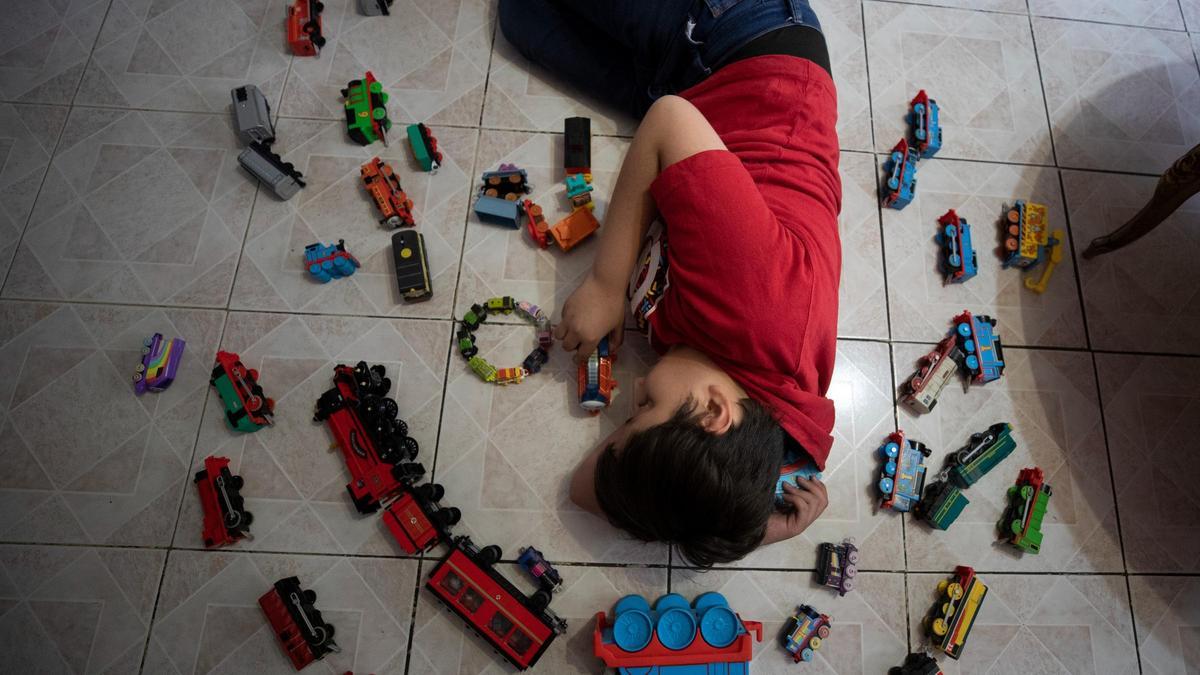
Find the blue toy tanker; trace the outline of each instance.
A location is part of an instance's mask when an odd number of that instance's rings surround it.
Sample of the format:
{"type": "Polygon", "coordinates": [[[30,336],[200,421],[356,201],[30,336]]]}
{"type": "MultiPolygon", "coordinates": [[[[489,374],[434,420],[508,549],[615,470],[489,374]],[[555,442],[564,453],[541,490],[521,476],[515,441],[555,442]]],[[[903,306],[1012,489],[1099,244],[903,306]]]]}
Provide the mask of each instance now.
{"type": "Polygon", "coordinates": [[[906,139],[901,139],[899,143],[894,147],[884,166],[887,177],[882,194],[882,202],[883,206],[897,210],[901,210],[911,202],[915,195],[916,181],[916,158],[915,153],[911,152],[906,139]]]}
{"type": "Polygon", "coordinates": [[[629,594],[617,601],[611,622],[603,612],[597,614],[593,640],[594,653],[609,668],[614,668],[622,675],[748,675],[754,641],[762,641],[762,624],[754,621],[744,621],[730,609],[727,601],[721,593],[709,592],[696,597],[690,605],[682,595],[669,594],[659,597],[652,608],[643,596],[629,594]]]}
{"type": "Polygon", "coordinates": [[[333,279],[351,276],[360,265],[359,261],[351,254],[345,250],[344,240],[339,240],[335,246],[318,243],[311,244],[305,247],[305,264],[310,274],[322,283],[327,283],[333,279]]]}
{"type": "Polygon", "coordinates": [[[915,148],[921,159],[926,159],[934,156],[942,146],[942,130],[940,126],[939,115],[940,111],[936,100],[930,99],[924,90],[920,90],[910,103],[911,109],[909,120],[913,133],[915,148]]]}
{"type": "Polygon", "coordinates": [[[977,257],[971,238],[971,228],[968,222],[959,217],[952,208],[938,220],[940,228],[936,239],[941,247],[941,267],[946,282],[959,283],[964,282],[977,275],[977,257]]]}
{"type": "Polygon", "coordinates": [[[965,356],[963,362],[973,383],[983,384],[1000,378],[1003,374],[1005,366],[1001,341],[995,329],[997,320],[985,315],[972,316],[969,311],[965,311],[954,318],[955,330],[959,347],[965,356]]]}
{"type": "Polygon", "coordinates": [[[885,462],[878,485],[882,496],[881,507],[899,512],[908,512],[919,503],[924,487],[926,475],[926,468],[923,464],[924,458],[929,457],[931,452],[924,444],[917,441],[906,440],[903,432],[899,430],[889,435],[888,440],[880,449],[885,462]]]}

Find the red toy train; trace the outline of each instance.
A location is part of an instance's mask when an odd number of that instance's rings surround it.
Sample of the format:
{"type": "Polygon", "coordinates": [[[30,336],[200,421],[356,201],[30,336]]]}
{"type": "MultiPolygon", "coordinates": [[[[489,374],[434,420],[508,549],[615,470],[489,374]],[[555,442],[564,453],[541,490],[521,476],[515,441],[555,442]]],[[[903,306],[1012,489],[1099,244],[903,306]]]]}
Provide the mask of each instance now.
{"type": "Polygon", "coordinates": [[[293,53],[299,56],[316,56],[324,45],[326,41],[322,33],[322,13],[325,6],[318,0],[295,0],[287,9],[286,30],[288,43],[293,53]]]}
{"type": "Polygon", "coordinates": [[[437,484],[425,484],[411,488],[406,485],[398,497],[385,508],[384,521],[396,541],[408,555],[430,550],[440,541],[451,541],[449,528],[461,520],[461,511],[454,507],[442,507],[437,503],[444,495],[444,488],[437,484]]]}
{"type": "Polygon", "coordinates": [[[251,512],[245,511],[243,498],[239,494],[244,482],[241,476],[233,475],[228,467],[230,460],[224,457],[209,456],[204,461],[205,469],[195,474],[194,482],[197,486],[204,513],[203,526],[203,539],[206,547],[211,548],[231,544],[246,536],[253,519],[251,512]]]}
{"type": "Polygon", "coordinates": [[[276,581],[273,588],[259,598],[259,603],[286,653],[297,671],[333,652],[340,652],[338,645],[333,641],[334,626],[323,621],[320,611],[315,608],[316,592],[302,588],[297,577],[292,576],[276,581]]]}

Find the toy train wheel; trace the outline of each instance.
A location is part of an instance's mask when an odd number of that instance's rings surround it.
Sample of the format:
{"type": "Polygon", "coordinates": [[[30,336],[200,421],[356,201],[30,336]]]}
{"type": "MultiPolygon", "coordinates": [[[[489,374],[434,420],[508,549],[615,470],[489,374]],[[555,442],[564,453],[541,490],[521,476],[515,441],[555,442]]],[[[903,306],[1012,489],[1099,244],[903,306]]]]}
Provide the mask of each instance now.
{"type": "Polygon", "coordinates": [[[335,627],[330,624],[313,625],[313,630],[314,640],[317,646],[324,646],[331,642],[335,632],[335,627]]]}
{"type": "Polygon", "coordinates": [[[887,184],[888,188],[892,191],[896,191],[899,189],[900,185],[899,179],[894,176],[888,179],[887,184]]]}
{"type": "Polygon", "coordinates": [[[398,405],[394,399],[388,398],[383,398],[379,400],[379,406],[377,414],[381,415],[384,419],[393,420],[397,417],[399,410],[398,405]]]}
{"type": "Polygon", "coordinates": [[[132,376],[132,380],[134,383],[138,383],[142,381],[144,377],[141,372],[137,372],[132,376]]]}
{"type": "Polygon", "coordinates": [[[232,511],[224,514],[224,525],[227,530],[237,530],[242,524],[244,519],[243,516],[243,512],[237,511],[232,511]]]}
{"type": "Polygon", "coordinates": [[[957,268],[961,266],[962,261],[960,256],[956,253],[952,253],[948,258],[948,262],[951,267],[957,268]]]}
{"type": "Polygon", "coordinates": [[[941,618],[935,618],[930,627],[932,632],[939,637],[944,636],[948,630],[948,626],[945,620],[941,618]]]}
{"type": "Polygon", "coordinates": [[[856,565],[859,561],[860,558],[858,550],[851,550],[846,557],[847,561],[850,565],[856,565]]]}
{"type": "Polygon", "coordinates": [[[956,324],[955,328],[959,336],[966,338],[970,338],[972,330],[970,325],[968,321],[964,321],[956,324]]]}
{"type": "Polygon", "coordinates": [[[479,564],[486,566],[496,565],[502,557],[502,549],[496,545],[490,545],[482,548],[478,556],[478,560],[479,564]]]}
{"type": "Polygon", "coordinates": [[[551,595],[544,590],[537,590],[530,598],[530,604],[532,609],[536,612],[541,612],[549,606],[551,599],[551,595]]]}
{"type": "Polygon", "coordinates": [[[891,495],[894,485],[893,479],[885,477],[879,481],[878,486],[881,492],[886,495],[891,495]]]}
{"type": "Polygon", "coordinates": [[[899,445],[895,442],[890,442],[884,445],[883,451],[884,455],[889,458],[894,458],[898,456],[900,450],[899,445]]]}
{"type": "Polygon", "coordinates": [[[447,507],[447,508],[440,510],[438,516],[441,520],[443,526],[448,527],[455,525],[461,520],[461,510],[456,507],[447,507]]]}
{"type": "Polygon", "coordinates": [[[950,239],[957,239],[957,227],[953,224],[947,224],[944,228],[944,232],[946,237],[950,239]]]}
{"type": "Polygon", "coordinates": [[[405,436],[401,442],[401,448],[402,458],[406,460],[411,460],[415,458],[419,451],[419,445],[415,438],[405,436]]]}
{"type": "Polygon", "coordinates": [[[921,375],[915,375],[909,380],[908,387],[910,392],[918,390],[923,385],[924,381],[921,375]]]}
{"type": "Polygon", "coordinates": [[[1012,252],[1018,250],[1019,246],[1019,242],[1017,238],[1013,237],[1007,237],[1004,242],[1005,250],[1012,252]]]}
{"type": "MultiPolygon", "coordinates": [[[[830,633],[830,628],[828,624],[824,624],[817,629],[817,634],[821,640],[829,637],[830,633]]],[[[818,648],[819,645],[813,644],[813,649],[818,648]]]]}
{"type": "Polygon", "coordinates": [[[895,476],[898,466],[896,461],[893,459],[888,461],[885,465],[884,469],[886,476],[895,476]]]}
{"type": "Polygon", "coordinates": [[[416,488],[417,493],[424,498],[430,501],[436,502],[441,500],[445,494],[445,490],[443,486],[439,484],[426,484],[416,488]]]}
{"type": "Polygon", "coordinates": [[[1015,519],[1010,523],[1009,528],[1012,533],[1016,535],[1020,535],[1023,530],[1023,526],[1022,519],[1015,519]]]}
{"type": "Polygon", "coordinates": [[[239,363],[233,364],[230,368],[230,374],[235,378],[242,378],[246,376],[246,372],[243,366],[239,363]]]}
{"type": "Polygon", "coordinates": [[[1020,222],[1020,214],[1018,209],[1014,208],[1009,210],[1007,214],[1007,218],[1010,223],[1017,224],[1020,222]]]}
{"type": "Polygon", "coordinates": [[[260,396],[252,395],[247,397],[245,406],[248,411],[256,413],[262,409],[264,402],[260,396]]]}
{"type": "Polygon", "coordinates": [[[964,590],[961,584],[952,581],[947,587],[947,595],[953,600],[959,600],[963,596],[964,590]]]}
{"type": "Polygon", "coordinates": [[[814,654],[813,650],[810,648],[804,648],[799,654],[799,659],[803,661],[812,661],[814,654]]]}
{"type": "MultiPolygon", "coordinates": [[[[843,593],[852,591],[856,586],[855,581],[851,578],[844,578],[842,581],[841,589],[843,593]]],[[[857,569],[855,567],[855,573],[857,573],[857,569]]]]}

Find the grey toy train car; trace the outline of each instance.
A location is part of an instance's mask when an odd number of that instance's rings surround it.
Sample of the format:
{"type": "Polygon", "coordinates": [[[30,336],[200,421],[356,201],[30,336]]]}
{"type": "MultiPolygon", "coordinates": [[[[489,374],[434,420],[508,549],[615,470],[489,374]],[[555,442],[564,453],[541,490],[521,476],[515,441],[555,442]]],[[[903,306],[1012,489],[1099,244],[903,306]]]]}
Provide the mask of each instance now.
{"type": "Polygon", "coordinates": [[[272,143],[275,139],[275,132],[270,116],[270,110],[266,98],[254,84],[248,84],[231,90],[232,103],[236,128],[239,136],[243,142],[248,144],[257,142],[267,144],[272,143]]]}
{"type": "Polygon", "coordinates": [[[285,162],[266,145],[261,143],[252,143],[237,156],[239,164],[276,194],[281,200],[287,200],[294,196],[305,185],[302,174],[294,168],[293,164],[285,162]]]}

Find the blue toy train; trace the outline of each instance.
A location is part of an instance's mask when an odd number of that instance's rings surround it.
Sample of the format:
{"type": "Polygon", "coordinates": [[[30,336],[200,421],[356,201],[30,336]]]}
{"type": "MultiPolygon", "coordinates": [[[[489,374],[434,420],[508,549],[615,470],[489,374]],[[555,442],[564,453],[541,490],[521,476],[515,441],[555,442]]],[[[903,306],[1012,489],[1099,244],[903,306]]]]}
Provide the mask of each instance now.
{"type": "Polygon", "coordinates": [[[327,245],[318,242],[305,247],[305,262],[308,272],[321,283],[326,283],[334,279],[350,276],[360,267],[359,261],[345,249],[344,240],[339,240],[336,245],[327,245]]]}

